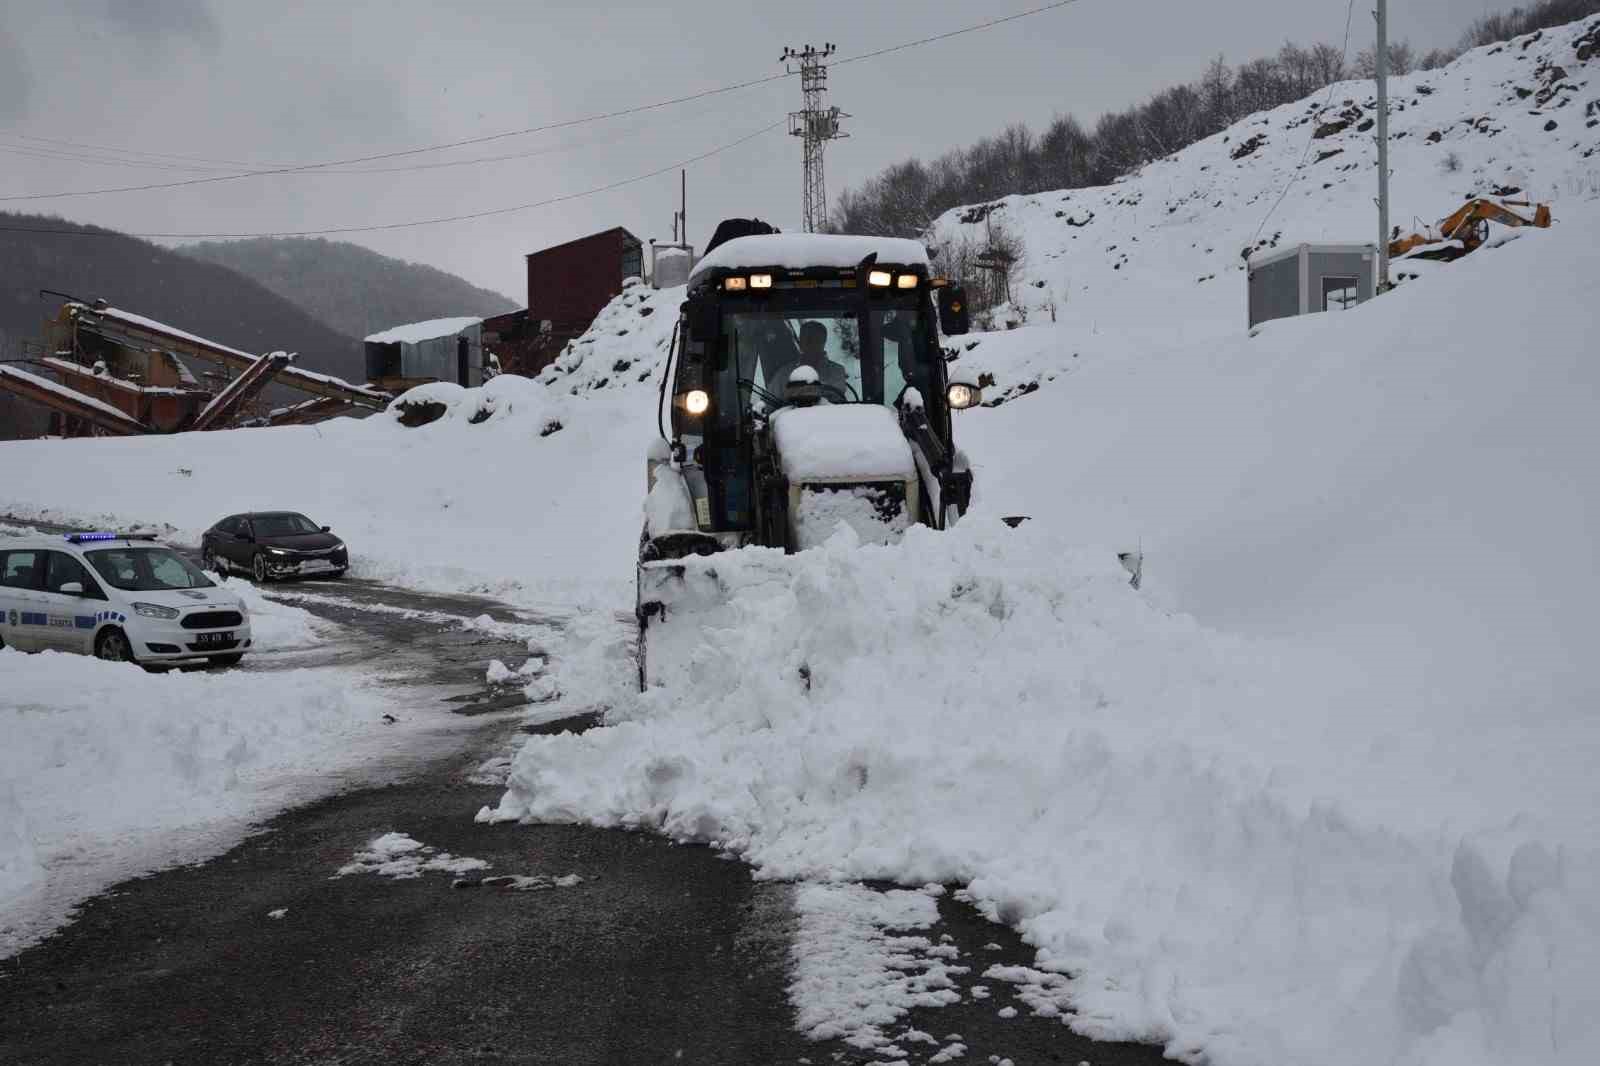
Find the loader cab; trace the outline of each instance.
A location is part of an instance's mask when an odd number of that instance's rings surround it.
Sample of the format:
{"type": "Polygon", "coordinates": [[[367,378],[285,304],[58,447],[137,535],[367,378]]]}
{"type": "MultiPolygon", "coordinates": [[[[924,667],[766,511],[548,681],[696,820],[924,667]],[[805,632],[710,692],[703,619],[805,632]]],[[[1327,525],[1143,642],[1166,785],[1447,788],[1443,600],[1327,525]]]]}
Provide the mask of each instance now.
{"type": "MultiPolygon", "coordinates": [[[[941,311],[947,332],[965,332],[963,298],[931,277],[924,253],[916,242],[806,235],[743,237],[708,255],[692,276],[679,327],[677,357],[662,390],[670,415],[670,439],[694,494],[699,528],[728,542],[777,544],[776,534],[764,528],[763,517],[771,511],[761,497],[773,476],[767,430],[784,408],[820,404],[875,405],[893,413],[931,467],[927,476],[948,478],[956,453],[952,434],[950,388],[941,342],[941,311]]],[[[953,392],[970,403],[976,393],[953,392]]]]}

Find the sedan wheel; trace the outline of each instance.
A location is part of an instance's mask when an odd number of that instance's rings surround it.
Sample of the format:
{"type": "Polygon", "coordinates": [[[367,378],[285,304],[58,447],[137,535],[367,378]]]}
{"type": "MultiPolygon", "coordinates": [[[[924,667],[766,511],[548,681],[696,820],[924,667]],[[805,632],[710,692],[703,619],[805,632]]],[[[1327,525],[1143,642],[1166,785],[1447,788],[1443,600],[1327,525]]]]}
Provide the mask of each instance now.
{"type": "Polygon", "coordinates": [[[108,661],[127,662],[134,661],[131,646],[125,634],[118,628],[109,628],[101,633],[95,644],[95,654],[97,658],[108,661]]]}
{"type": "Polygon", "coordinates": [[[253,560],[252,570],[255,581],[259,584],[265,584],[268,580],[268,575],[264,553],[257,553],[253,560]]]}

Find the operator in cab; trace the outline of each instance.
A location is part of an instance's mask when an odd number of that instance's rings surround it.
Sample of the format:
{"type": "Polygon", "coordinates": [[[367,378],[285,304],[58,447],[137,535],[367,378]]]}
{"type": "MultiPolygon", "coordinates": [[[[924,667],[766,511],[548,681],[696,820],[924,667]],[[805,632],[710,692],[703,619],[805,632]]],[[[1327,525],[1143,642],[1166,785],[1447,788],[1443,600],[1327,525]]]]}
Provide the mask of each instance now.
{"type": "Polygon", "coordinates": [[[773,379],[773,384],[778,391],[786,388],[791,373],[800,366],[806,366],[815,370],[821,383],[835,391],[836,396],[845,396],[849,387],[848,374],[844,366],[829,359],[826,350],[829,332],[826,325],[817,320],[806,320],[801,326],[799,333],[799,359],[782,366],[773,379]]]}

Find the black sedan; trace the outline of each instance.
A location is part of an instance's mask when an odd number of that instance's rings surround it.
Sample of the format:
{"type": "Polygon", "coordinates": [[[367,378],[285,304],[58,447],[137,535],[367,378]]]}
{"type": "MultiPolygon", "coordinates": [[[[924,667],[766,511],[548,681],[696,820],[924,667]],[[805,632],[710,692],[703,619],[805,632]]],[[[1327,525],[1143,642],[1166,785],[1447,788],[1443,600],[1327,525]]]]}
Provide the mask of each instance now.
{"type": "Polygon", "coordinates": [[[204,533],[202,540],[203,567],[219,572],[237,571],[250,573],[257,582],[299,576],[341,576],[348,567],[348,552],[345,544],[325,526],[319,526],[302,513],[281,511],[238,514],[223,518],[204,533]]]}

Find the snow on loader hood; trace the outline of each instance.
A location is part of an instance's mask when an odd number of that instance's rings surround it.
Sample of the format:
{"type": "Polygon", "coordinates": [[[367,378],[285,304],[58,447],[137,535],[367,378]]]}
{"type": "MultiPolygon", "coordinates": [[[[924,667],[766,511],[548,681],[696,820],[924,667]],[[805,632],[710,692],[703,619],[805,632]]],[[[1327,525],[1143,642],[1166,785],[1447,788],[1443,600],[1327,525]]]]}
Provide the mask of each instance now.
{"type": "Polygon", "coordinates": [[[917,476],[912,453],[894,412],[877,404],[841,404],[782,408],[772,418],[773,433],[786,477],[792,483],[821,480],[903,480],[917,476]]]}

